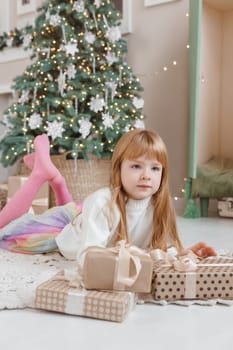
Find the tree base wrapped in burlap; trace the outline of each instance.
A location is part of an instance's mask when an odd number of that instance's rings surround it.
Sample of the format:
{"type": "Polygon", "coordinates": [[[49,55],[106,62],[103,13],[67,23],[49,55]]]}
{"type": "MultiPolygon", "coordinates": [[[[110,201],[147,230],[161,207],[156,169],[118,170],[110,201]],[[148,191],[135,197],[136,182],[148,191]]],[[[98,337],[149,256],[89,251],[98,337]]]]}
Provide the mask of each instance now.
{"type": "Polygon", "coordinates": [[[8,189],[8,188],[7,184],[0,184],[0,209],[2,209],[5,205],[7,201],[8,189]]]}
{"type": "MultiPolygon", "coordinates": [[[[110,175],[111,159],[102,159],[92,158],[87,161],[83,159],[79,159],[75,160],[71,159],[66,159],[66,154],[61,155],[55,155],[51,156],[52,161],[59,171],[65,177],[68,188],[75,202],[80,202],[84,200],[87,196],[98,189],[109,185],[110,175]]],[[[52,207],[56,205],[55,196],[52,189],[50,187],[49,194],[49,207],[52,207]]],[[[19,172],[20,175],[29,175],[30,171],[23,162],[21,162],[19,172]]]]}

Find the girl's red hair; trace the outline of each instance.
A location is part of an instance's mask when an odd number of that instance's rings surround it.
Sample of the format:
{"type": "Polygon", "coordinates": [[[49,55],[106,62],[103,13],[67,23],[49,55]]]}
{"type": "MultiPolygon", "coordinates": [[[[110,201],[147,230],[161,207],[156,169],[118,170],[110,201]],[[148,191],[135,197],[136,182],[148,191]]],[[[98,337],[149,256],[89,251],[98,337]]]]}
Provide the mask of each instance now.
{"type": "Polygon", "coordinates": [[[121,165],[123,160],[130,160],[135,159],[141,156],[145,156],[149,159],[155,159],[161,163],[163,168],[160,187],[156,194],[153,195],[152,202],[154,209],[154,215],[152,231],[151,248],[159,248],[165,250],[167,249],[168,245],[175,245],[178,249],[182,249],[182,245],[178,235],[175,212],[170,195],[168,180],[168,159],[166,146],[160,136],[153,130],[135,129],[123,135],[118,142],[113,153],[112,161],[110,185],[112,190],[112,206],[116,203],[120,211],[121,218],[116,237],[116,241],[123,239],[128,240],[125,203],[126,194],[121,182],[121,165]]]}

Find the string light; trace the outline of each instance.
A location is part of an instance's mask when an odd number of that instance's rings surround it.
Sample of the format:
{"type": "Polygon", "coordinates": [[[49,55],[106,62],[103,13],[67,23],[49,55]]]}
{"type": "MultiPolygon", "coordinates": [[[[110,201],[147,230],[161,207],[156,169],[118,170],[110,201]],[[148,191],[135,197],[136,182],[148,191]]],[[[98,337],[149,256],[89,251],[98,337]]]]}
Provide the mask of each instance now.
{"type": "MultiPolygon", "coordinates": [[[[40,49],[35,46],[34,50],[38,52],[37,61],[33,68],[37,79],[42,80],[34,85],[37,87],[36,98],[31,104],[30,113],[40,110],[40,114],[44,119],[40,130],[47,129],[49,122],[43,106],[48,101],[52,101],[50,115],[58,120],[66,120],[63,114],[73,106],[70,102],[58,98],[54,100],[47,92],[51,91],[57,87],[57,77],[51,75],[51,78],[55,80],[53,84],[46,70],[47,66],[46,55],[52,62],[53,68],[57,70],[61,67],[71,62],[75,64],[76,71],[81,74],[85,72],[84,77],[88,79],[88,84],[84,83],[80,89],[80,80],[78,88],[72,82],[72,78],[66,85],[65,93],[75,91],[75,94],[72,93],[72,99],[77,95],[80,104],[80,108],[85,115],[85,107],[89,110],[90,102],[90,96],[98,96],[98,92],[102,98],[104,91],[106,81],[116,83],[120,81],[121,85],[126,88],[126,92],[117,90],[115,94],[118,100],[115,104],[110,104],[104,107],[104,111],[109,110],[115,121],[114,130],[114,134],[118,135],[121,131],[124,120],[129,120],[134,113],[135,120],[141,118],[139,111],[132,107],[132,101],[126,102],[119,99],[133,99],[137,90],[137,86],[136,82],[139,83],[139,79],[137,79],[132,74],[129,66],[122,62],[122,51],[123,46],[113,43],[106,45],[104,36],[102,30],[98,29],[98,34],[100,37],[101,53],[99,54],[95,48],[91,46],[88,51],[92,57],[95,51],[95,59],[98,64],[98,71],[95,78],[89,57],[86,59],[79,55],[69,56],[60,45],[59,49],[59,40],[56,39],[49,43],[50,49],[49,58],[46,52],[40,49]],[[116,74],[112,69],[111,64],[104,63],[105,54],[109,51],[120,58],[116,66],[121,64],[121,77],[116,79],[116,74]],[[130,110],[130,114],[122,118],[122,110],[130,110]],[[121,123],[116,123],[116,118],[120,119],[121,123]],[[95,84],[91,84],[91,79],[94,79],[95,84]],[[100,72],[106,72],[103,76],[100,72]],[[78,68],[76,63],[78,59],[78,68]]],[[[93,145],[91,138],[84,142],[73,143],[73,156],[78,156],[75,148],[86,149],[90,144],[93,150],[100,150],[105,144],[101,138],[102,135],[108,139],[108,143],[112,146],[107,148],[110,152],[114,147],[115,141],[115,137],[110,138],[105,135],[105,127],[99,123],[98,117],[96,115],[96,125],[91,126],[91,131],[95,131],[96,139],[100,143],[93,145]]],[[[47,36],[55,33],[55,29],[49,25],[49,26],[44,23],[42,33],[47,36]]],[[[63,17],[63,20],[67,38],[71,40],[70,35],[65,17],[63,17]]],[[[83,31],[78,34],[78,46],[86,41],[83,40],[84,32],[83,31]]],[[[26,87],[28,76],[33,77],[33,71],[25,72],[26,77],[24,81],[26,87]]],[[[72,118],[66,123],[72,128],[77,121],[72,118]]],[[[96,14],[98,22],[103,22],[102,14],[96,14]]],[[[91,16],[86,10],[79,18],[91,16]]],[[[70,140],[70,136],[63,134],[63,140],[70,140]]],[[[43,42],[44,47],[48,47],[47,38],[43,42]]],[[[129,121],[128,128],[132,130],[132,125],[129,121]]],[[[28,145],[33,148],[32,139],[28,145]]],[[[112,11],[109,11],[107,18],[112,15],[112,11]]],[[[71,93],[68,93],[66,98],[70,99],[71,93]]],[[[28,133],[28,127],[22,129],[28,133]]],[[[18,104],[16,104],[15,111],[18,111],[18,104]]],[[[51,149],[58,146],[51,144],[51,149]]],[[[91,21],[86,21],[89,27],[91,21]]],[[[49,4],[49,7],[53,8],[53,4],[49,4]]],[[[73,4],[74,0],[68,1],[73,4]]],[[[27,123],[30,118],[26,117],[27,123]]],[[[97,27],[102,29],[101,25],[97,27]]],[[[71,27],[75,30],[75,26],[71,27]]],[[[27,150],[24,146],[24,151],[27,150]]],[[[62,37],[60,42],[62,44],[62,37]]]]}

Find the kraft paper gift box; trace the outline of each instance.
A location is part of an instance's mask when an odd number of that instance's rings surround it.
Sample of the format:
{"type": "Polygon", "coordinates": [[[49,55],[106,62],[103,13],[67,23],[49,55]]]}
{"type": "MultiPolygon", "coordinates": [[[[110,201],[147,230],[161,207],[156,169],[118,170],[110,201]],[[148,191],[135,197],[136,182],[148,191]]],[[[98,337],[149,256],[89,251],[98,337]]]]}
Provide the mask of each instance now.
{"type": "Polygon", "coordinates": [[[153,262],[149,255],[136,247],[125,248],[124,241],[120,241],[120,247],[107,248],[93,247],[88,248],[85,254],[83,269],[83,276],[84,284],[86,289],[109,290],[124,290],[142,293],[150,293],[151,289],[153,262]]]}
{"type": "Polygon", "coordinates": [[[59,274],[38,286],[35,293],[34,307],[40,309],[48,310],[68,314],[118,322],[124,321],[128,315],[133,309],[136,303],[136,297],[135,293],[129,292],[121,292],[93,291],[88,291],[82,288],[72,287],[68,281],[62,279],[62,274],[59,274]]]}
{"type": "Polygon", "coordinates": [[[169,300],[167,301],[186,299],[233,299],[233,258],[221,257],[209,257],[198,262],[195,271],[178,271],[172,266],[164,266],[166,265],[155,266],[153,273],[152,286],[152,294],[155,300],[169,300]]]}
{"type": "MultiPolygon", "coordinates": [[[[48,209],[48,199],[49,189],[48,184],[43,184],[32,203],[32,207],[30,208],[30,212],[32,212],[36,214],[41,214],[46,210],[48,209]]],[[[12,197],[22,186],[27,180],[28,178],[27,176],[23,176],[17,175],[19,176],[9,176],[8,179],[8,196],[7,201],[9,201],[12,197]]]]}

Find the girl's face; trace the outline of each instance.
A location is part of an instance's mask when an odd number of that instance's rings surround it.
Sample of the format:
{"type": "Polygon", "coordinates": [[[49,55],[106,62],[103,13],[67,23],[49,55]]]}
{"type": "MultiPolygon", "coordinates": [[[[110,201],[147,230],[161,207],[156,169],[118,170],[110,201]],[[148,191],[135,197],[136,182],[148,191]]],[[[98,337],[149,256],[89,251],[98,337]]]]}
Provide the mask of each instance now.
{"type": "Polygon", "coordinates": [[[151,160],[146,158],[145,156],[142,156],[133,160],[123,160],[121,167],[121,179],[123,187],[129,198],[138,200],[147,198],[151,196],[157,192],[160,186],[162,174],[162,164],[155,159],[151,160]]]}

